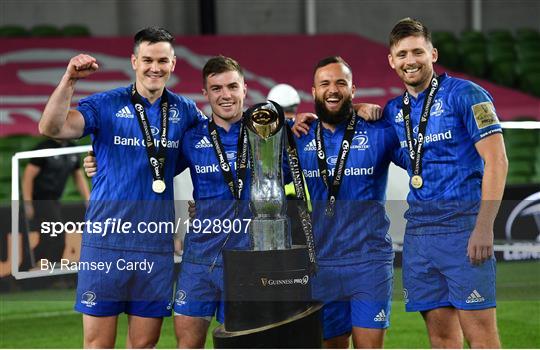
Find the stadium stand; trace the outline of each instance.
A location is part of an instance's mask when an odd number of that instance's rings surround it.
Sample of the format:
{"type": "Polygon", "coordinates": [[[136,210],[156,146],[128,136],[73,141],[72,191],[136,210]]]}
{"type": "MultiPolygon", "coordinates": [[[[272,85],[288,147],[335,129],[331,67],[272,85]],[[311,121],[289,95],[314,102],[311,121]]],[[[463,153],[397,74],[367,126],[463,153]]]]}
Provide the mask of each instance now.
{"type": "Polygon", "coordinates": [[[538,130],[514,129],[505,129],[504,133],[507,156],[509,160],[509,170],[507,180],[507,184],[540,183],[540,139],[538,130]]]}
{"type": "Polygon", "coordinates": [[[510,31],[505,29],[492,30],[486,34],[478,31],[463,31],[458,39],[453,33],[445,31],[433,32],[433,40],[435,45],[441,53],[440,63],[452,69],[458,70],[479,77],[485,78],[504,86],[517,89],[535,96],[540,96],[540,32],[531,28],[523,28],[516,30],[515,35],[510,31]]]}
{"type": "Polygon", "coordinates": [[[57,37],[61,36],[61,32],[56,26],[45,24],[41,24],[43,25],[37,25],[31,28],[30,30],[31,36],[36,37],[57,37]]]}
{"type": "Polygon", "coordinates": [[[90,30],[86,27],[82,25],[74,24],[72,25],[68,25],[62,28],[61,31],[62,35],[66,37],[87,37],[91,36],[90,30]]]}
{"type": "Polygon", "coordinates": [[[67,25],[61,28],[48,24],[40,24],[42,25],[37,25],[29,29],[16,25],[5,25],[0,27],[0,37],[6,38],[13,37],[87,37],[91,36],[91,32],[86,26],[78,24],[73,24],[67,25]]]}
{"type": "Polygon", "coordinates": [[[23,27],[22,26],[12,25],[7,25],[0,27],[0,37],[5,37],[3,38],[12,37],[26,37],[30,35],[29,31],[23,27]]]}

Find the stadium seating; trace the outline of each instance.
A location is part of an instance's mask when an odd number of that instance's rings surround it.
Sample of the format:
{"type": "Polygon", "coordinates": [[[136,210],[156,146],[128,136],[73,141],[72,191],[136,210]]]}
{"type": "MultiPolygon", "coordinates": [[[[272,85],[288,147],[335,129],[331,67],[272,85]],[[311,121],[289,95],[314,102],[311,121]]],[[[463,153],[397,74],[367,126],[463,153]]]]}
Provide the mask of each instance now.
{"type": "Polygon", "coordinates": [[[491,30],[487,34],[471,30],[462,32],[458,39],[453,33],[446,31],[433,32],[432,36],[434,44],[440,51],[439,63],[453,69],[459,70],[478,77],[487,78],[494,82],[511,88],[515,88],[536,96],[540,96],[540,32],[531,28],[522,28],[515,31],[515,36],[511,31],[504,29],[491,30]]]}
{"type": "Polygon", "coordinates": [[[0,27],[0,37],[26,37],[30,35],[29,31],[23,27],[15,25],[7,25],[0,27]]]}
{"type": "Polygon", "coordinates": [[[61,31],[62,35],[68,37],[87,37],[91,36],[91,34],[88,28],[84,26],[75,24],[73,25],[68,25],[62,28],[61,31]]]}
{"type": "Polygon", "coordinates": [[[440,53],[439,58],[440,63],[451,68],[459,68],[460,64],[460,58],[458,50],[458,42],[454,34],[447,32],[433,32],[433,41],[440,53]]]}
{"type": "Polygon", "coordinates": [[[512,129],[505,129],[504,134],[506,150],[509,163],[509,167],[507,181],[508,184],[513,184],[540,183],[540,136],[538,130],[512,129]]]}
{"type": "Polygon", "coordinates": [[[65,26],[61,28],[54,26],[56,25],[43,24],[37,25],[29,29],[16,25],[6,25],[0,27],[0,37],[59,37],[63,36],[68,37],[86,37],[91,36],[90,30],[85,26],[78,24],[73,24],[65,26]]]}
{"type": "Polygon", "coordinates": [[[37,25],[31,28],[30,30],[31,36],[38,37],[56,37],[61,36],[61,32],[56,26],[44,24],[42,25],[37,25]]]}
{"type": "Polygon", "coordinates": [[[512,34],[509,30],[503,29],[495,29],[497,30],[492,30],[488,32],[487,39],[489,42],[508,42],[512,43],[514,42],[514,38],[512,34]]]}
{"type": "Polygon", "coordinates": [[[516,30],[516,37],[517,41],[531,41],[529,40],[536,41],[540,41],[540,32],[534,29],[530,28],[521,28],[516,30]]]}

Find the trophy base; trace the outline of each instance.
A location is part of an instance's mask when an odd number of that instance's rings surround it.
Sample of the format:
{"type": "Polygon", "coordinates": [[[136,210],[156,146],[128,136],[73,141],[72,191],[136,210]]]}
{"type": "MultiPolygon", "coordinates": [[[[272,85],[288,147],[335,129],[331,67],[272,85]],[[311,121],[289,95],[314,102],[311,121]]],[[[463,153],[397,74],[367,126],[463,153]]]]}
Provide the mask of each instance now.
{"type": "Polygon", "coordinates": [[[322,337],[320,319],[320,306],[313,304],[311,297],[309,263],[307,250],[304,246],[292,249],[267,251],[239,251],[227,250],[223,252],[224,266],[225,298],[225,324],[214,333],[214,345],[218,348],[256,348],[260,347],[271,348],[317,348],[321,346],[322,337]]]}
{"type": "Polygon", "coordinates": [[[234,348],[250,348],[254,349],[261,348],[322,348],[322,332],[321,317],[322,304],[314,304],[305,311],[290,318],[284,321],[253,329],[235,332],[230,332],[226,331],[224,325],[218,326],[213,332],[213,337],[214,347],[223,349],[234,348]]]}

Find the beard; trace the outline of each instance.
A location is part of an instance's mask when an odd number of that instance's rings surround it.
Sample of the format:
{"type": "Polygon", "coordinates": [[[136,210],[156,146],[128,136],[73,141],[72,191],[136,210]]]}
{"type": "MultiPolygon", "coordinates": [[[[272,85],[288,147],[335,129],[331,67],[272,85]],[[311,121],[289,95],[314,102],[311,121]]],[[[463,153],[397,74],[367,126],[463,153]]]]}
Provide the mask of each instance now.
{"type": "Polygon", "coordinates": [[[344,100],[342,105],[338,111],[332,112],[326,108],[324,100],[317,97],[315,99],[315,110],[317,115],[321,121],[332,125],[336,125],[350,118],[353,112],[352,101],[351,99],[344,100]]]}

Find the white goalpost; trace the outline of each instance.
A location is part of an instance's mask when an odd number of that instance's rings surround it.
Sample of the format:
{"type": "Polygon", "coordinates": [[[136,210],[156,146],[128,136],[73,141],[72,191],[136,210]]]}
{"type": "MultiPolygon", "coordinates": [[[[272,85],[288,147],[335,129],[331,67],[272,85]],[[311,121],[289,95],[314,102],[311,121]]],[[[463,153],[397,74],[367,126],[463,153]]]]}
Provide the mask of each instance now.
{"type": "Polygon", "coordinates": [[[11,205],[11,217],[12,221],[11,226],[12,237],[11,242],[11,254],[12,258],[11,271],[13,276],[17,279],[23,279],[56,275],[73,273],[73,271],[57,269],[52,273],[46,270],[24,271],[19,271],[19,263],[21,259],[19,255],[19,223],[20,207],[19,203],[20,199],[19,182],[19,161],[23,159],[48,157],[58,155],[63,155],[77,153],[85,153],[93,149],[89,144],[85,146],[80,146],[60,148],[44,149],[30,151],[18,152],[13,155],[12,160],[11,205]]]}

